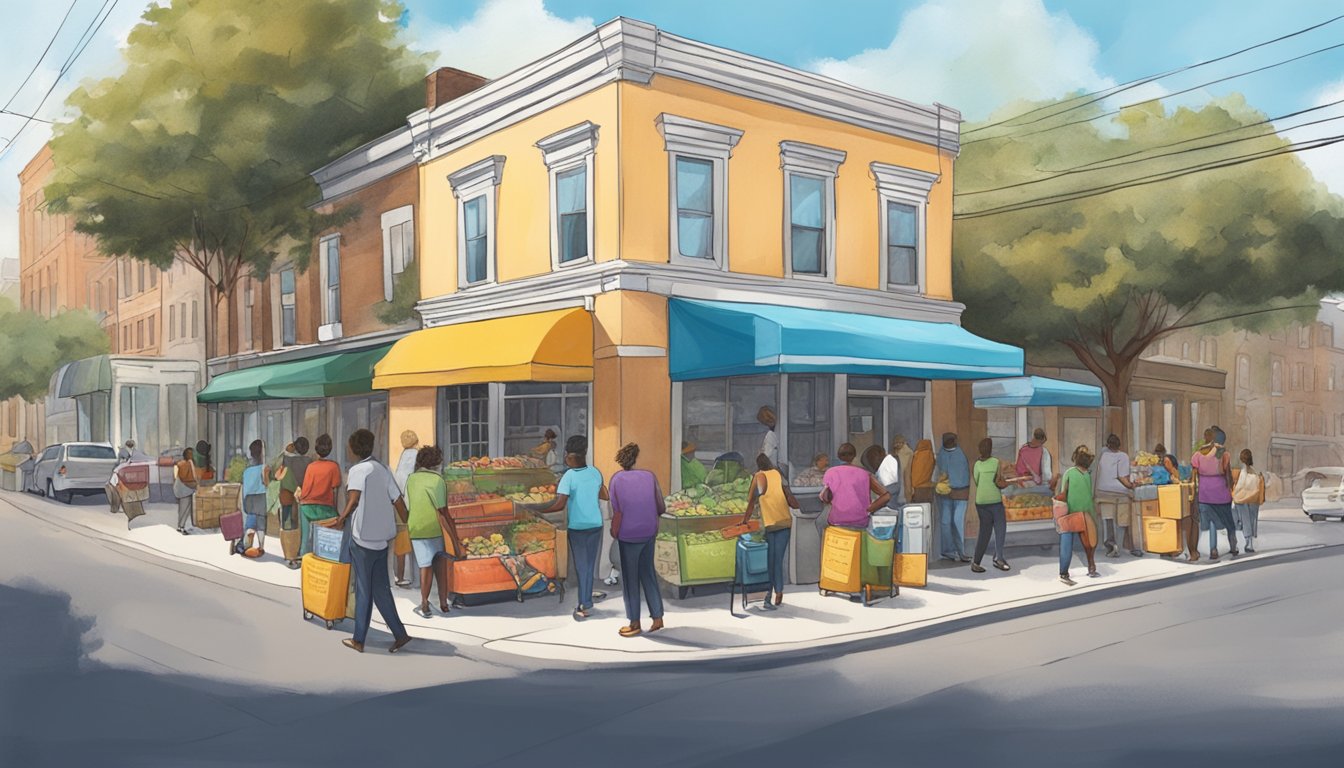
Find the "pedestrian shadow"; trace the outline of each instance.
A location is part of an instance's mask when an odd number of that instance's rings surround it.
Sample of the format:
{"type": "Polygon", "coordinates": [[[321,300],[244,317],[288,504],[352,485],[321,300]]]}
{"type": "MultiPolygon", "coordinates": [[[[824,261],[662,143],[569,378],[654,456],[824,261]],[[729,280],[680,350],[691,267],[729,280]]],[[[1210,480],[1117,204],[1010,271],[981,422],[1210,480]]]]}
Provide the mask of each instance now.
{"type": "MultiPolygon", "coordinates": [[[[925,587],[919,588],[923,591],[934,593],[953,595],[968,595],[988,591],[987,587],[981,586],[973,586],[963,581],[959,580],[955,583],[950,583],[946,581],[930,582],[925,587]]],[[[905,589],[915,589],[913,588],[902,588],[905,589]]]]}
{"type": "Polygon", "coordinates": [[[744,635],[716,630],[697,628],[683,628],[671,627],[642,635],[651,642],[670,646],[692,648],[700,651],[709,648],[730,648],[757,644],[755,639],[744,635]]]}
{"type": "Polygon", "coordinates": [[[800,619],[834,625],[850,623],[850,618],[844,615],[810,608],[786,601],[776,610],[761,610],[757,604],[753,606],[745,616],[739,606],[734,606],[737,618],[790,619],[800,619]]]}

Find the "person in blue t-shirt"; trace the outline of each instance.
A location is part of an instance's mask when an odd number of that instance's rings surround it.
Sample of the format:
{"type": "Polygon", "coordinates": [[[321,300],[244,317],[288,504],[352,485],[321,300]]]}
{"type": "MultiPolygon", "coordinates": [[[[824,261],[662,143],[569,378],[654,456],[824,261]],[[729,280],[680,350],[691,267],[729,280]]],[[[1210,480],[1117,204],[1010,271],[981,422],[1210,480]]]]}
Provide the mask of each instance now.
{"type": "Polygon", "coordinates": [[[602,540],[603,518],[599,500],[608,500],[608,495],[600,471],[587,465],[588,439],[583,436],[570,436],[565,445],[565,464],[568,469],[560,478],[554,502],[539,512],[548,513],[566,510],[567,538],[578,581],[578,604],[574,613],[576,621],[588,618],[594,602],[606,597],[605,593],[593,592],[598,554],[602,540]]]}
{"type": "Polygon", "coordinates": [[[264,543],[266,532],[266,491],[263,472],[263,444],[261,440],[255,440],[249,445],[250,465],[243,470],[241,494],[241,507],[244,514],[244,539],[232,542],[230,551],[252,558],[260,557],[264,552],[264,543]]]}

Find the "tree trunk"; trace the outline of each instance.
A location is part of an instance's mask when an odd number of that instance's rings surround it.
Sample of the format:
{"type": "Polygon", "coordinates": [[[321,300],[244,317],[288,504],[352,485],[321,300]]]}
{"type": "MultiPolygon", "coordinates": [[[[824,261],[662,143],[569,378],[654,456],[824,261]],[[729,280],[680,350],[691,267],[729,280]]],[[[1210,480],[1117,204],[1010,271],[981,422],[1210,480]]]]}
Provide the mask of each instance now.
{"type": "MultiPolygon", "coordinates": [[[[1114,434],[1121,438],[1122,445],[1128,445],[1127,440],[1129,393],[1138,362],[1138,355],[1128,356],[1117,354],[1108,355],[1103,363],[1089,347],[1079,342],[1065,342],[1084,367],[1097,377],[1105,393],[1107,406],[1103,410],[1103,420],[1106,434],[1114,434]]],[[[1137,451],[1142,446],[1131,446],[1131,451],[1137,451]]],[[[1102,446],[1096,446],[1097,451],[1102,446]]]]}

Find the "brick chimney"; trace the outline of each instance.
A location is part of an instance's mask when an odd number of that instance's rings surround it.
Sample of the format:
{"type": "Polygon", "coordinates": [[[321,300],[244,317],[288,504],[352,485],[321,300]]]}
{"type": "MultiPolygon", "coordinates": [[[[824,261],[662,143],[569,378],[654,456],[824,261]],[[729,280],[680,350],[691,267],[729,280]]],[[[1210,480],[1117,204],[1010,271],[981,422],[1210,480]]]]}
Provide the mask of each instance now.
{"type": "Polygon", "coordinates": [[[430,110],[470,92],[487,83],[487,79],[474,74],[450,67],[442,67],[426,76],[426,106],[430,110]]]}

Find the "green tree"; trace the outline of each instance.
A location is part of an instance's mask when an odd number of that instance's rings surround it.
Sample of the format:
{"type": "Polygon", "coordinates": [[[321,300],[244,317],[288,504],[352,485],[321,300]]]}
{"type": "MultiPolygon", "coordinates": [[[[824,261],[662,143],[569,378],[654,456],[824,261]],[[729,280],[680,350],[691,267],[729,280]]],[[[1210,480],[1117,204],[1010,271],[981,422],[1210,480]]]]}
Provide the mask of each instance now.
{"type": "MultiPolygon", "coordinates": [[[[1337,245],[1344,241],[1344,202],[1327,192],[1260,114],[1235,95],[1194,109],[1167,110],[1153,102],[1106,117],[1093,107],[1027,127],[990,129],[967,137],[1000,136],[966,144],[956,167],[957,217],[954,226],[954,293],[967,307],[963,322],[974,332],[1024,347],[1031,362],[1046,365],[1081,364],[1101,381],[1110,404],[1124,404],[1141,354],[1156,340],[1179,330],[1205,326],[1256,329],[1314,317],[1322,294],[1344,288],[1344,264],[1337,245]],[[1041,130],[1070,121],[1078,124],[1041,130]]],[[[1111,409],[1110,430],[1124,434],[1123,412],[1111,409]]]]}
{"type": "Polygon", "coordinates": [[[63,364],[108,352],[108,338],[91,313],[82,310],[65,312],[47,319],[29,311],[18,311],[11,300],[0,297],[0,401],[16,396],[29,400],[36,400],[46,395],[51,377],[63,364]]]}
{"type": "MultiPolygon", "coordinates": [[[[135,258],[163,268],[180,261],[206,276],[214,318],[247,273],[264,279],[284,248],[300,270],[308,266],[314,234],[358,214],[352,207],[337,215],[319,215],[308,206],[320,195],[309,173],[363,143],[396,127],[423,102],[422,79],[432,59],[409,49],[401,39],[402,6],[383,0],[176,0],[147,10],[128,38],[122,75],[81,86],[67,100],[76,116],[55,127],[52,145],[56,171],[45,195],[53,211],[73,214],[78,230],[95,237],[103,254],[135,258]]],[[[236,352],[235,323],[229,322],[227,348],[236,352]]],[[[213,340],[216,321],[212,319],[206,335],[213,340]]]]}

